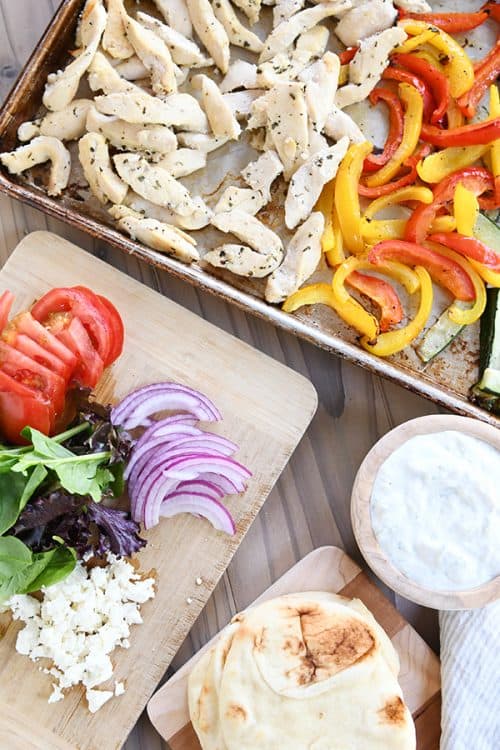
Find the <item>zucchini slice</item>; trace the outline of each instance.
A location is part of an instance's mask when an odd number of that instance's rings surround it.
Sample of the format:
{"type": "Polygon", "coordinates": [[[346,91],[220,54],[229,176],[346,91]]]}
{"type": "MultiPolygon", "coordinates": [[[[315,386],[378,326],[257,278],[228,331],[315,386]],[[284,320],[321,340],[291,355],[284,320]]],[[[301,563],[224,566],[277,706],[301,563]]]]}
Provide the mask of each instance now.
{"type": "Polygon", "coordinates": [[[487,288],[487,306],[481,318],[480,343],[480,373],[481,377],[478,383],[474,386],[472,391],[473,399],[487,410],[500,414],[500,296],[498,288],[487,288]]]}
{"type": "MultiPolygon", "coordinates": [[[[449,308],[447,308],[438,319],[425,334],[422,340],[416,348],[416,352],[422,362],[426,364],[448,347],[454,339],[458,336],[465,326],[454,322],[448,315],[449,308]]],[[[457,300],[454,304],[466,310],[472,304],[468,302],[461,302],[457,300]]]]}
{"type": "Polygon", "coordinates": [[[483,213],[479,213],[474,228],[473,233],[474,237],[482,242],[492,249],[500,254],[500,227],[493,220],[489,218],[483,213]]]}

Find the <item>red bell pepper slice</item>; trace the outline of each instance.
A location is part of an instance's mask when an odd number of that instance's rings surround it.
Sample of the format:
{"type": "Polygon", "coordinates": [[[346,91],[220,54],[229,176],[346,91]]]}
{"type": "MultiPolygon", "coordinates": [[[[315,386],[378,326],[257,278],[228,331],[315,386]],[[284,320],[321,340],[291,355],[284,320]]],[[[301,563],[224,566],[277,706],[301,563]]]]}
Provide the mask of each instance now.
{"type": "Polygon", "coordinates": [[[411,54],[395,54],[391,56],[391,60],[422,80],[430,90],[437,105],[431,115],[430,120],[432,124],[438,123],[443,117],[448,107],[450,96],[450,86],[449,79],[439,70],[426,60],[415,55],[411,54]]]}
{"type": "Polygon", "coordinates": [[[472,124],[453,129],[445,130],[424,122],[422,125],[421,140],[442,148],[489,144],[500,137],[500,117],[472,124]]]}
{"type": "Polygon", "coordinates": [[[424,121],[428,121],[435,109],[435,104],[433,96],[431,92],[424,81],[414,74],[401,68],[397,68],[390,65],[386,68],[382,74],[382,79],[387,80],[394,80],[400,82],[404,82],[414,86],[423,98],[424,121]]]}
{"type": "Polygon", "coordinates": [[[487,169],[479,167],[468,167],[457,171],[442,180],[434,189],[434,201],[430,204],[420,204],[413,213],[407,223],[405,233],[405,241],[421,244],[425,239],[431,225],[438,213],[445,205],[453,200],[456,187],[460,183],[477,196],[494,190],[494,181],[492,175],[487,169]]]}
{"type": "Polygon", "coordinates": [[[388,162],[398,148],[402,140],[404,128],[404,115],[402,105],[398,96],[390,90],[382,87],[377,87],[369,95],[370,102],[374,107],[380,99],[388,105],[389,113],[389,131],[386,143],[383,151],[379,154],[371,154],[364,160],[364,172],[372,172],[378,170],[388,162]]]}
{"type": "Polygon", "coordinates": [[[497,43],[475,69],[475,79],[472,88],[460,97],[457,101],[458,106],[464,115],[470,119],[476,114],[477,106],[485,94],[490,84],[494,83],[500,75],[500,39],[497,43]]]}
{"type": "Polygon", "coordinates": [[[500,22],[500,5],[495,1],[491,2],[488,2],[483,6],[482,11],[488,13],[495,21],[500,22]]]}
{"type": "Polygon", "coordinates": [[[465,301],[473,301],[475,297],[475,289],[469,276],[457,262],[429,248],[413,243],[400,240],[386,240],[374,246],[368,254],[368,260],[375,265],[382,264],[386,261],[391,260],[413,265],[420,265],[427,269],[432,279],[439,285],[446,289],[457,299],[465,301]]]}
{"type": "Polygon", "coordinates": [[[379,326],[381,332],[385,332],[398,323],[403,319],[404,312],[398,295],[394,288],[385,280],[356,271],[353,271],[346,280],[348,284],[359,292],[372,300],[380,309],[380,317],[379,326]]]}
{"type": "Polygon", "coordinates": [[[466,257],[474,260],[489,267],[496,271],[500,271],[500,255],[478,239],[454,232],[452,233],[435,233],[429,237],[430,240],[445,246],[466,257]]]}
{"type": "Polygon", "coordinates": [[[13,293],[7,290],[0,297],[0,333],[4,329],[7,324],[11,308],[14,301],[14,297],[13,293]]]}
{"type": "Polygon", "coordinates": [[[429,145],[424,144],[405,162],[405,166],[410,170],[404,175],[393,181],[377,187],[368,187],[360,182],[358,186],[358,193],[364,197],[375,198],[389,194],[401,188],[414,183],[418,177],[417,173],[416,166],[420,160],[429,154],[431,149],[429,145]]]}
{"type": "Polygon", "coordinates": [[[349,47],[344,50],[338,54],[340,61],[341,65],[349,64],[356,54],[359,48],[358,46],[352,46],[354,47],[349,47]]]}
{"type": "Polygon", "coordinates": [[[466,13],[427,13],[409,12],[399,8],[399,18],[417,20],[428,23],[437,27],[449,34],[453,34],[471,30],[479,26],[490,17],[490,13],[485,9],[476,12],[466,13]]]}

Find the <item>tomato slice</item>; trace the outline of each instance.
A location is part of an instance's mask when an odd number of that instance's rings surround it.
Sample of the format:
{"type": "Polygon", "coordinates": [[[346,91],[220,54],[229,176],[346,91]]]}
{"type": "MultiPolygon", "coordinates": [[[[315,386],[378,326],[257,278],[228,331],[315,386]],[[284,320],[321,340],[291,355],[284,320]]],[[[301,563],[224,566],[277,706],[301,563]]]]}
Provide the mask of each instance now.
{"type": "Polygon", "coordinates": [[[12,337],[12,341],[8,341],[14,348],[30,357],[31,359],[59,375],[63,378],[66,384],[68,383],[74,368],[70,367],[56,356],[42,347],[25,334],[17,334],[12,337]]]}
{"type": "Polygon", "coordinates": [[[124,327],[122,319],[115,306],[106,298],[95,293],[89,288],[79,285],[74,288],[86,295],[93,304],[101,309],[102,313],[106,316],[111,334],[111,346],[105,366],[112,364],[120,355],[123,349],[124,333],[124,327]]]}
{"type": "Polygon", "coordinates": [[[61,412],[64,407],[66,384],[63,378],[3,341],[0,341],[0,368],[5,374],[9,375],[20,383],[40,393],[41,397],[52,404],[56,413],[61,412]]]}
{"type": "Polygon", "coordinates": [[[27,443],[20,435],[21,430],[29,426],[47,435],[51,432],[53,424],[53,414],[47,403],[35,397],[12,392],[0,391],[0,431],[8,443],[21,444],[27,443]]]}
{"type": "Polygon", "coordinates": [[[85,329],[95,349],[104,363],[108,362],[110,351],[112,350],[111,331],[109,320],[99,302],[95,303],[90,297],[88,293],[84,293],[81,289],[75,287],[71,288],[60,288],[52,289],[36,302],[31,311],[33,317],[43,324],[54,314],[64,312],[71,313],[75,318],[79,318],[85,329]]]}
{"type": "Polygon", "coordinates": [[[73,377],[76,382],[85,387],[95,388],[101,377],[104,369],[104,364],[102,359],[94,347],[90,338],[83,324],[79,318],[75,317],[69,321],[67,326],[61,325],[61,330],[57,333],[57,337],[68,347],[71,349],[78,359],[78,363],[73,373],[73,377]]]}
{"type": "MultiPolygon", "coordinates": [[[[15,331],[28,336],[40,346],[63,362],[73,371],[77,363],[77,359],[74,353],[67,347],[49,330],[38,321],[34,319],[30,312],[23,312],[15,317],[10,324],[15,331]]],[[[6,340],[10,343],[8,336],[8,331],[6,331],[6,340]]]]}
{"type": "Polygon", "coordinates": [[[8,322],[8,319],[12,305],[14,301],[14,297],[13,293],[7,290],[0,297],[0,330],[4,329],[8,322]]]}

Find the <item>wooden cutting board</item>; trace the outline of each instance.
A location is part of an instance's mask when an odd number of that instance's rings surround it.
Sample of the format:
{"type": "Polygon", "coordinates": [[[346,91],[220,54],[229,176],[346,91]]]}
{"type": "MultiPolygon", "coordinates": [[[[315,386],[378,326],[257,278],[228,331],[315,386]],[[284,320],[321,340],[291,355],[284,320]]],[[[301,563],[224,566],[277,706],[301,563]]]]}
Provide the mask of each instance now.
{"type": "Polygon", "coordinates": [[[142,607],[144,624],[132,627],[130,650],[119,649],[111,656],[116,667],[114,678],[126,682],[126,694],[112,699],[94,716],[88,712],[82,690],[73,688],[59,704],[46,704],[52,688],[49,679],[26,657],[15,653],[15,641],[19,626],[3,616],[0,623],[0,743],[0,748],[11,750],[113,750],[121,746],[226,567],[311,420],[318,401],[312,385],[296,373],[62,239],[48,232],[35,232],[21,242],[0,273],[0,290],[10,288],[16,295],[16,310],[24,309],[51,287],[83,284],[110,298],[123,316],[127,336],[123,355],[101,381],[96,395],[102,401],[117,400],[137,386],[161,380],[174,380],[202,390],[220,408],[224,420],[212,429],[231,438],[241,447],[236,457],[254,472],[245,494],[227,500],[239,530],[234,538],[214,530],[206,521],[185,515],[165,521],[145,535],[149,542],[138,558],[142,571],[156,570],[158,588],[156,598],[142,607]]]}
{"type": "MultiPolygon", "coordinates": [[[[440,735],[440,666],[438,658],[426,643],[404,619],[367,576],[343,551],[335,547],[324,547],[313,551],[293,567],[259,597],[256,603],[284,594],[306,591],[327,591],[362,600],[388,634],[400,658],[401,667],[399,679],[406,702],[412,712],[416,725],[418,750],[438,750],[440,735]]],[[[189,720],[187,697],[187,684],[189,673],[205,650],[210,647],[212,640],[181,668],[155,695],[148,704],[148,713],[157,730],[169,744],[171,750],[200,750],[200,745],[189,720]]]]}

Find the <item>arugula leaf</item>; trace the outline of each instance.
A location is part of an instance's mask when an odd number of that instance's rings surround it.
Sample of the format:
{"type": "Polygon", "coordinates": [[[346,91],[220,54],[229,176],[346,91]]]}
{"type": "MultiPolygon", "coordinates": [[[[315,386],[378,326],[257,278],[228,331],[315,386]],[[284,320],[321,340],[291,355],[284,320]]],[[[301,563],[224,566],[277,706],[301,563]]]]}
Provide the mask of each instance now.
{"type": "Polygon", "coordinates": [[[0,473],[0,535],[3,534],[14,525],[22,509],[22,499],[25,493],[27,485],[30,482],[22,475],[0,473]]]}
{"type": "Polygon", "coordinates": [[[66,578],[73,570],[76,564],[76,554],[73,549],[65,546],[58,546],[51,550],[33,555],[33,563],[26,572],[26,576],[29,577],[24,587],[23,593],[28,593],[39,590],[43,586],[50,586],[66,578]]]}

